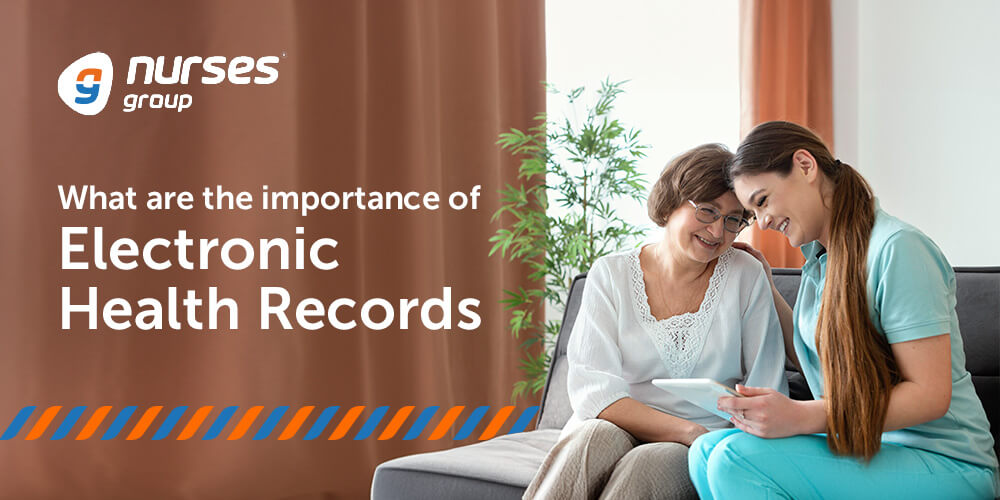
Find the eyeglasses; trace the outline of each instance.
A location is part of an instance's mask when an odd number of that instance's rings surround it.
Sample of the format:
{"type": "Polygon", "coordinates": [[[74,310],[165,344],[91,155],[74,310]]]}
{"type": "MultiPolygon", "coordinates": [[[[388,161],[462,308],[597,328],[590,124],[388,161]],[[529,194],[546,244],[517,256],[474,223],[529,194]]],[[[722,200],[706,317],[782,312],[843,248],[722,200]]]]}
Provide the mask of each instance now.
{"type": "Polygon", "coordinates": [[[723,226],[725,230],[734,233],[739,233],[751,223],[750,219],[729,215],[723,215],[717,210],[709,206],[699,205],[691,200],[687,200],[695,210],[695,216],[698,221],[707,224],[713,223],[722,217],[724,222],[723,226]]]}

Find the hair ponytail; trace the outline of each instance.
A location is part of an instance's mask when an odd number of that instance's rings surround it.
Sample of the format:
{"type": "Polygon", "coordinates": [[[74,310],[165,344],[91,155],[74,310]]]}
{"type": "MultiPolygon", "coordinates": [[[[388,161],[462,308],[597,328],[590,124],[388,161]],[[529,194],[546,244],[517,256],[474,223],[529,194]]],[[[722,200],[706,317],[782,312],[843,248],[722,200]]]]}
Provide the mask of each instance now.
{"type": "Polygon", "coordinates": [[[743,141],[730,168],[730,177],[771,172],[785,176],[791,171],[794,152],[803,148],[814,156],[820,169],[834,185],[832,200],[826,277],[815,337],[824,379],[824,396],[827,401],[827,440],[829,448],[836,454],[851,455],[869,460],[878,452],[892,388],[899,380],[898,369],[886,339],[875,328],[870,318],[867,297],[867,252],[875,214],[873,193],[869,185],[860,174],[848,165],[835,160],[823,142],[810,130],[790,122],[767,122],[756,127],[743,141]]]}
{"type": "Polygon", "coordinates": [[[867,250],[874,221],[874,201],[871,188],[861,175],[848,165],[842,163],[831,176],[835,185],[832,203],[826,277],[816,332],[816,339],[824,380],[824,391],[828,406],[827,419],[828,445],[834,453],[854,455],[869,460],[879,451],[891,391],[898,378],[898,370],[886,339],[875,328],[870,318],[867,297],[867,250]]]}

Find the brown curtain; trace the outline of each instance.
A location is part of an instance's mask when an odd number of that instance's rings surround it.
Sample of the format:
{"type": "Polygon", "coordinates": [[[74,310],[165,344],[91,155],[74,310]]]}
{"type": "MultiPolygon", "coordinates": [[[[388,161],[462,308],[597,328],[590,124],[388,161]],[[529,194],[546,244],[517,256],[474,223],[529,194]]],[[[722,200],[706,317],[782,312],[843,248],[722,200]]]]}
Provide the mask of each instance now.
{"type": "MultiPolygon", "coordinates": [[[[362,439],[325,440],[301,440],[322,407],[340,405],[334,425],[351,406],[366,405],[360,423],[378,406],[416,406],[415,413],[428,406],[467,406],[491,405],[490,417],[510,401],[512,383],[519,378],[517,341],[507,334],[500,289],[531,286],[524,267],[487,257],[500,187],[516,181],[516,161],[493,145],[499,131],[527,127],[544,106],[544,4],[542,0],[356,0],[279,2],[158,2],[53,0],[48,2],[10,1],[0,6],[3,76],[0,118],[2,326],[0,353],[0,426],[6,426],[24,405],[39,406],[16,439],[0,442],[0,498],[366,498],[375,465],[393,457],[474,442],[478,434],[456,443],[456,425],[442,440],[362,439]],[[171,238],[184,228],[192,238],[335,238],[336,270],[229,270],[217,264],[204,271],[61,270],[60,227],[103,226],[106,246],[114,238],[171,238]],[[395,212],[317,211],[303,218],[293,212],[269,211],[62,211],[58,185],[91,184],[103,190],[200,191],[207,186],[254,193],[257,203],[262,186],[284,191],[467,191],[481,184],[479,210],[395,212]],[[293,299],[366,299],[439,298],[447,285],[455,299],[479,298],[482,326],[475,330],[429,331],[416,318],[407,330],[260,330],[257,306],[261,286],[284,286],[293,299]],[[88,286],[99,286],[99,303],[113,297],[166,299],[167,286],[196,290],[204,298],[210,285],[239,302],[239,331],[115,331],[102,327],[91,333],[77,316],[72,332],[60,330],[60,288],[71,285],[75,301],[85,300],[88,286]],[[280,55],[279,80],[270,86],[209,85],[126,87],[124,78],[131,56],[280,55]],[[294,440],[202,440],[207,424],[189,441],[173,439],[195,409],[214,404],[208,423],[230,404],[241,408],[291,406],[278,431],[302,405],[318,406],[294,440]],[[168,440],[108,440],[72,438],[100,405],[166,407],[150,429],[155,429],[171,407],[190,407],[168,440]],[[109,53],[115,65],[115,86],[105,112],[89,117],[71,112],[56,95],[56,79],[67,64],[94,50],[109,53]],[[49,440],[61,417],[36,441],[23,437],[49,405],[88,406],[71,436],[60,441],[49,440]],[[183,112],[145,109],[122,113],[122,95],[128,92],[191,92],[194,105],[183,112]]],[[[518,401],[519,411],[537,401],[518,401]]]]}
{"type": "MultiPolygon", "coordinates": [[[[786,120],[805,125],[817,133],[832,149],[833,145],[832,56],[830,0],[741,0],[741,134],[745,136],[756,124],[773,120],[786,120]]],[[[800,267],[805,261],[800,251],[789,246],[785,237],[774,231],[761,231],[756,227],[747,232],[749,242],[762,251],[773,267],[800,267]]]]}

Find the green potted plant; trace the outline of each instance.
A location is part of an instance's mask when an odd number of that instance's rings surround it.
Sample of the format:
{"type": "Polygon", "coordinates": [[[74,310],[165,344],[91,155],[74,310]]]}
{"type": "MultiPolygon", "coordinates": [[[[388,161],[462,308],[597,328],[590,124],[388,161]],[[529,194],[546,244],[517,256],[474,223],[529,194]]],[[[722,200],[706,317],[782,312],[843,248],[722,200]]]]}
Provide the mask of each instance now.
{"type": "Polygon", "coordinates": [[[527,264],[531,271],[529,279],[539,284],[538,288],[505,290],[504,307],[512,312],[508,329],[514,337],[522,340],[520,365],[524,378],[514,384],[512,401],[530,392],[535,394],[544,387],[552,347],[561,325],[561,315],[573,277],[580,272],[588,271],[598,257],[636,245],[645,233],[645,229],[627,222],[616,214],[612,203],[622,199],[643,202],[647,184],[636,167],[648,146],[639,143],[639,131],[627,128],[613,116],[615,98],[623,92],[624,83],[605,80],[600,86],[592,103],[584,103],[585,87],[578,87],[565,94],[547,85],[548,92],[565,98],[569,116],[553,119],[543,113],[535,117],[537,125],[525,131],[516,129],[500,134],[497,144],[520,159],[518,185],[508,185],[500,191],[501,205],[492,220],[502,219],[502,226],[490,239],[493,244],[490,253],[527,264]]]}

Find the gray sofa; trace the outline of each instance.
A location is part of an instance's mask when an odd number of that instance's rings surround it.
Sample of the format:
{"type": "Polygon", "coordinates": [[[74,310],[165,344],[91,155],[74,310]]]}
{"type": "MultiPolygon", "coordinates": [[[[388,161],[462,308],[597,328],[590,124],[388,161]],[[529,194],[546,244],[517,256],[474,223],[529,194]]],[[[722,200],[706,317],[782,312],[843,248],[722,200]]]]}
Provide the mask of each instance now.
{"type": "MultiPolygon", "coordinates": [[[[536,430],[502,436],[483,442],[443,451],[401,457],[381,464],[374,472],[371,497],[376,500],[398,499],[516,499],[520,497],[571,414],[566,385],[567,370],[566,347],[579,308],[586,279],[585,273],[574,279],[537,420],[536,430]]],[[[955,268],[957,280],[957,306],[967,359],[967,366],[989,418],[996,449],[1000,448],[1000,439],[996,436],[1000,430],[1000,267],[994,268],[955,268]]],[[[774,269],[774,279],[779,291],[790,304],[794,304],[799,282],[799,269],[774,269]]],[[[806,399],[810,396],[801,374],[789,371],[790,392],[793,398],[806,399]]]]}

